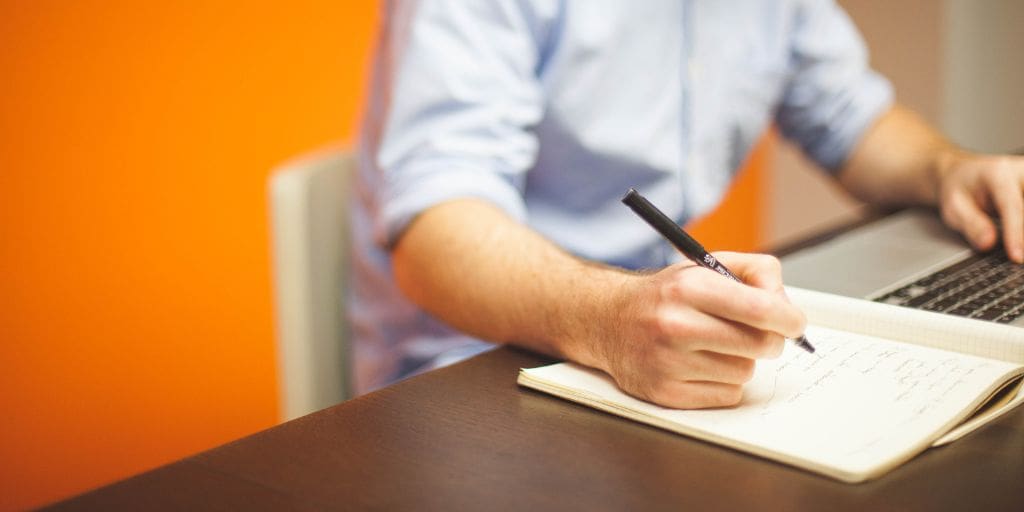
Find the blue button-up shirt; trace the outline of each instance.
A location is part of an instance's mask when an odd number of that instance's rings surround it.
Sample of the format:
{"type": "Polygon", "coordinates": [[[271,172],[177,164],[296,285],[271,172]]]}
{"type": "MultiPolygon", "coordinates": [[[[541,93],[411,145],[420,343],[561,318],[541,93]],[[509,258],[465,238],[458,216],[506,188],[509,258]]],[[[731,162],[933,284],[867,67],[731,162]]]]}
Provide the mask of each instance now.
{"type": "Polygon", "coordinates": [[[831,1],[681,0],[427,0],[391,2],[380,42],[360,149],[360,164],[353,201],[353,285],[348,297],[359,391],[370,390],[409,373],[473,354],[491,346],[457,333],[406,300],[394,285],[387,248],[419,212],[449,199],[471,197],[487,200],[575,255],[629,268],[660,267],[678,260],[678,254],[618,201],[627,189],[634,186],[682,224],[715,208],[754,142],[772,122],[826,170],[836,171],[867,128],[893,102],[890,84],[868,68],[865,47],[849,17],[831,1]]]}

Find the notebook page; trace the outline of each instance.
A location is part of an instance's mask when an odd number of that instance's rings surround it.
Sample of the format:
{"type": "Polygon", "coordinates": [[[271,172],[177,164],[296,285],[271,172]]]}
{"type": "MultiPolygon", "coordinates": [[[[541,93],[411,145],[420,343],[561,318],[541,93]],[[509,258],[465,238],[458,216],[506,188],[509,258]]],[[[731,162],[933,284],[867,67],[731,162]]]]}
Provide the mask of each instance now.
{"type": "Polygon", "coordinates": [[[1022,371],[1018,365],[811,326],[806,333],[816,346],[818,355],[809,354],[789,344],[779,359],[759,362],[754,379],[745,386],[745,396],[739,407],[713,410],[676,410],[663,408],[631,397],[620,391],[609,377],[598,371],[567,363],[522,371],[519,383],[636,420],[811,469],[848,481],[859,481],[906,461],[959,421],[1013,371],[1022,371]]]}
{"type": "MultiPolygon", "coordinates": [[[[904,341],[912,343],[1024,364],[1024,329],[990,322],[851,298],[788,286],[786,291],[792,302],[803,310],[812,324],[904,341]]],[[[809,338],[813,345],[815,339],[809,338]]]]}
{"type": "Polygon", "coordinates": [[[1000,400],[993,400],[986,403],[982,410],[973,415],[967,420],[948,432],[932,444],[936,447],[941,446],[957,440],[1007,413],[1024,402],[1024,383],[1019,380],[1009,383],[1005,396],[1000,400]]]}

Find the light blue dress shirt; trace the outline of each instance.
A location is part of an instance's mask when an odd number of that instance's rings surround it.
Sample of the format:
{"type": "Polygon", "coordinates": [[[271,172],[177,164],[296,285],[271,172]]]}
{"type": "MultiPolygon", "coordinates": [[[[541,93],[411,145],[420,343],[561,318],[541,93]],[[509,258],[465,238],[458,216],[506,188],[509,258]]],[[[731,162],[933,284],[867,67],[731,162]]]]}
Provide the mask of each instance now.
{"type": "Polygon", "coordinates": [[[848,17],[831,1],[706,0],[425,0],[391,2],[387,7],[363,129],[353,215],[353,283],[348,302],[353,329],[357,390],[368,391],[408,374],[475,354],[493,346],[461,335],[407,301],[395,287],[387,248],[417,214],[448,199],[471,197],[487,200],[575,255],[629,268],[657,268],[679,260],[678,254],[619,201],[627,188],[636,187],[682,225],[715,207],[756,140],[772,122],[826,170],[836,171],[865,131],[892,103],[891,85],[868,67],[865,46],[848,17]]]}

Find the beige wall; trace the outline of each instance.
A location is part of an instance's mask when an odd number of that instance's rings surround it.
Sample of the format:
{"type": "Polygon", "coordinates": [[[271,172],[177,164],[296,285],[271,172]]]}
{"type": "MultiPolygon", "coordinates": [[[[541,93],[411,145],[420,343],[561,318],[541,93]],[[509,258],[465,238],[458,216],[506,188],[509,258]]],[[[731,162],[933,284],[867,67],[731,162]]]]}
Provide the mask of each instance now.
{"type": "Polygon", "coordinates": [[[1000,152],[1024,149],[1024,35],[1024,0],[945,0],[946,15],[944,23],[946,64],[942,78],[946,87],[942,105],[942,126],[953,140],[971,149],[992,152],[1000,152]]]}

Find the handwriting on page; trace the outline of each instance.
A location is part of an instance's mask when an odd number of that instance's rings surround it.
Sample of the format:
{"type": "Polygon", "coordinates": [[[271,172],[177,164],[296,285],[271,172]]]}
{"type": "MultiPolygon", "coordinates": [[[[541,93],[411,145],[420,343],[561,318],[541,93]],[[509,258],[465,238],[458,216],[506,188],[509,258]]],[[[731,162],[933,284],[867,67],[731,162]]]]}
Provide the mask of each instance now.
{"type": "Polygon", "coordinates": [[[687,411],[678,413],[703,428],[789,453],[817,457],[834,457],[836,461],[862,457],[868,460],[878,447],[927,437],[937,428],[936,423],[963,410],[998,369],[989,367],[992,361],[877,338],[811,326],[806,333],[818,350],[813,355],[787,345],[784,355],[775,360],[760,361],[755,377],[745,388],[745,397],[739,407],[709,411],[687,411]]]}
{"type": "MultiPolygon", "coordinates": [[[[822,423],[834,423],[841,433],[843,424],[868,423],[885,418],[890,421],[898,418],[897,425],[911,424],[943,405],[949,396],[978,371],[990,364],[984,360],[937,351],[926,351],[914,346],[822,329],[814,332],[813,340],[818,350],[814,355],[788,348],[780,359],[763,365],[747,390],[744,406],[736,410],[737,415],[744,416],[752,413],[763,421],[777,421],[784,417],[794,419],[799,431],[803,425],[822,427],[822,423]]],[[[827,431],[810,428],[799,434],[815,437],[816,432],[827,431]]],[[[863,439],[862,448],[878,441],[876,436],[863,439]]]]}
{"type": "MultiPolygon", "coordinates": [[[[962,384],[964,379],[986,363],[978,361],[964,361],[960,358],[952,357],[939,358],[923,356],[912,347],[877,342],[859,343],[848,340],[842,342],[825,335],[818,337],[822,346],[819,350],[821,358],[800,354],[781,363],[775,370],[775,384],[795,373],[804,386],[781,398],[790,404],[796,404],[809,399],[834,382],[846,380],[855,385],[858,376],[869,378],[880,378],[895,384],[887,387],[886,395],[893,403],[904,404],[911,403],[917,405],[917,413],[924,413],[951,390],[962,384]]],[[[772,393],[773,398],[763,406],[768,409],[778,397],[777,391],[772,393]]]]}

